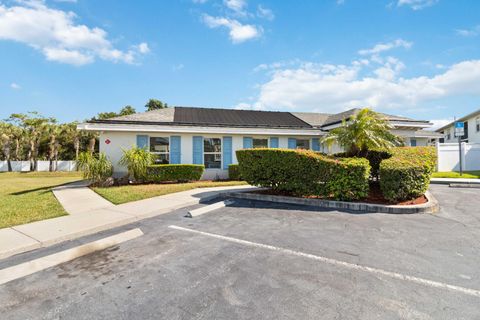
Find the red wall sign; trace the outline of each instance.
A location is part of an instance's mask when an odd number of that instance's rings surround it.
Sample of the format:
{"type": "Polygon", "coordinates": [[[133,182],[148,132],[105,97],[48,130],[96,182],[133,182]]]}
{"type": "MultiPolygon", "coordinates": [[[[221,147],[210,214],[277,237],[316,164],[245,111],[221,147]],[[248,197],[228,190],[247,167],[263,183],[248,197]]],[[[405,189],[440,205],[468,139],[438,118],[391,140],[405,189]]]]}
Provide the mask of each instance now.
{"type": "Polygon", "coordinates": [[[108,139],[107,138],[104,142],[106,143],[104,144],[108,144],[107,145],[111,143],[112,142],[108,139]]]}

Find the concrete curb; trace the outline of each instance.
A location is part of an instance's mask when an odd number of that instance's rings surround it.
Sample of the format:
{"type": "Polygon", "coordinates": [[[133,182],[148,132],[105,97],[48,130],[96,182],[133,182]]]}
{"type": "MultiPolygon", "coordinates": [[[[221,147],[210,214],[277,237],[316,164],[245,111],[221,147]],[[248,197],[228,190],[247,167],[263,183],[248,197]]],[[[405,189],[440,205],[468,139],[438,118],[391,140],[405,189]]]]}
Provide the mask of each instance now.
{"type": "Polygon", "coordinates": [[[430,184],[442,184],[446,185],[455,184],[469,184],[480,185],[480,179],[473,179],[455,178],[433,178],[430,180],[430,184]]]}
{"type": "Polygon", "coordinates": [[[428,190],[425,194],[428,200],[428,202],[424,204],[414,205],[405,205],[401,206],[395,205],[384,205],[353,202],[338,201],[318,199],[311,199],[286,196],[269,195],[253,193],[240,193],[232,192],[227,194],[228,197],[240,199],[263,201],[310,206],[324,209],[326,208],[331,209],[355,211],[370,213],[406,214],[423,213],[433,213],[438,212],[439,208],[438,202],[428,190]]]}

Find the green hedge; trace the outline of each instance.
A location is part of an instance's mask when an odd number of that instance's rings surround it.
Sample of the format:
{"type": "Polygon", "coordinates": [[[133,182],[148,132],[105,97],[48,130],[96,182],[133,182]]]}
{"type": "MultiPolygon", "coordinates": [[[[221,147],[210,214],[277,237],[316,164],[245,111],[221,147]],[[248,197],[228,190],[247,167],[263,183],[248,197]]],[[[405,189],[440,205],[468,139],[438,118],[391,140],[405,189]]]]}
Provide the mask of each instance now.
{"type": "Polygon", "coordinates": [[[200,179],[204,171],[204,165],[174,164],[161,164],[159,165],[151,165],[147,167],[147,180],[150,182],[155,182],[157,183],[173,181],[177,182],[196,181],[200,179]]]}
{"type": "Polygon", "coordinates": [[[393,157],[382,161],[380,165],[380,186],[383,194],[386,199],[393,202],[414,199],[420,196],[426,192],[429,186],[431,176],[435,169],[436,163],[436,152],[434,147],[402,147],[393,149],[393,157]]]}
{"type": "Polygon", "coordinates": [[[237,164],[230,164],[228,168],[228,175],[230,180],[242,180],[240,172],[239,165],[237,164]]]}
{"type": "MultiPolygon", "coordinates": [[[[394,151],[388,150],[372,149],[358,156],[362,158],[366,158],[369,162],[371,169],[370,176],[373,178],[378,180],[379,176],[380,163],[384,160],[392,157],[394,151]]],[[[336,153],[333,157],[341,158],[348,157],[347,153],[336,153]]]]}
{"type": "Polygon", "coordinates": [[[370,170],[368,160],[359,158],[335,159],[323,156],[307,150],[275,149],[247,149],[236,151],[240,171],[243,179],[253,185],[270,188],[278,192],[291,194],[299,196],[319,196],[332,198],[340,200],[353,200],[367,197],[369,188],[368,181],[370,170]]]}

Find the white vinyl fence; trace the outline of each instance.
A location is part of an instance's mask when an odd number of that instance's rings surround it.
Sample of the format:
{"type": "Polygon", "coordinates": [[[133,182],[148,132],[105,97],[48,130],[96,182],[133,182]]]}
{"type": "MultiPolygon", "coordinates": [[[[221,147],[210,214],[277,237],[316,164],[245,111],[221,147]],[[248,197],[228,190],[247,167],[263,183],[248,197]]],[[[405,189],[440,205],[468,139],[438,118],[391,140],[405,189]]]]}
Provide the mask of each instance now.
{"type": "MultiPolygon", "coordinates": [[[[53,163],[55,168],[56,163],[56,171],[61,171],[68,172],[76,170],[76,161],[58,161],[53,163]]],[[[30,171],[30,161],[11,161],[12,171],[17,172],[26,172],[30,171]]],[[[37,161],[37,171],[49,171],[50,163],[49,161],[37,161]]],[[[0,172],[4,172],[8,171],[8,166],[7,161],[0,161],[0,172]]]]}
{"type": "MultiPolygon", "coordinates": [[[[460,158],[459,147],[458,143],[437,143],[438,167],[438,171],[460,171],[460,158]]],[[[461,153],[463,168],[464,171],[480,170],[480,143],[461,143],[461,153]]]]}

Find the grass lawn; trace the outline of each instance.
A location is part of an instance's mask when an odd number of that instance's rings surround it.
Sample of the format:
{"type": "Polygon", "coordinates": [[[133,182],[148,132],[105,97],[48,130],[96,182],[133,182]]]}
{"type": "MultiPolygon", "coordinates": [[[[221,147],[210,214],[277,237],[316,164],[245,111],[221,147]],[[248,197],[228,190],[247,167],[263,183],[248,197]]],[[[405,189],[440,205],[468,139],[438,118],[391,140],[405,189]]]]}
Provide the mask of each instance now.
{"type": "Polygon", "coordinates": [[[478,171],[466,171],[462,173],[464,174],[460,176],[459,172],[434,172],[432,176],[434,178],[480,178],[480,170],[478,171]]]}
{"type": "Polygon", "coordinates": [[[171,184],[158,184],[136,185],[121,186],[115,187],[101,188],[97,187],[92,189],[97,193],[109,201],[115,204],[120,204],[144,199],[167,194],[199,188],[212,187],[244,185],[248,183],[241,181],[196,181],[198,182],[171,184]]]}
{"type": "Polygon", "coordinates": [[[16,173],[4,172],[0,174],[0,228],[12,226],[45,219],[66,215],[66,213],[63,208],[58,202],[51,191],[51,188],[71,181],[81,180],[81,174],[76,172],[72,173],[66,172],[48,172],[16,173]]]}

